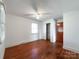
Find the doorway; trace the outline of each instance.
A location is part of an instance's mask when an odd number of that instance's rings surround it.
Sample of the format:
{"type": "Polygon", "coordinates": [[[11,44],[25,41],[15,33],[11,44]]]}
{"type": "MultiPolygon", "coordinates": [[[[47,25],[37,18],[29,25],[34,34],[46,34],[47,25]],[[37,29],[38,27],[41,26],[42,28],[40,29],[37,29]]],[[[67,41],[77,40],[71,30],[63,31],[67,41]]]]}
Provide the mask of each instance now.
{"type": "Polygon", "coordinates": [[[50,41],[50,23],[47,23],[46,26],[46,40],[50,41]]]}
{"type": "Polygon", "coordinates": [[[59,44],[62,49],[63,45],[63,22],[57,22],[56,25],[56,29],[57,29],[56,34],[57,38],[56,36],[56,42],[59,47],[59,44]]]}

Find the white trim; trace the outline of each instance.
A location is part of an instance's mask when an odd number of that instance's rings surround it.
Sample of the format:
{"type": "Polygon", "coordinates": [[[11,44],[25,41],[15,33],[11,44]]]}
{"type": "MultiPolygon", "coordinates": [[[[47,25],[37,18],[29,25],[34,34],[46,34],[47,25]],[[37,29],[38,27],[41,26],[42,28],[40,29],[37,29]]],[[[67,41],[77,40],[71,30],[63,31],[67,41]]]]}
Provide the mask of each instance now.
{"type": "Polygon", "coordinates": [[[71,51],[77,53],[79,53],[79,51],[76,50],[71,48],[65,47],[63,47],[63,48],[71,51]]]}

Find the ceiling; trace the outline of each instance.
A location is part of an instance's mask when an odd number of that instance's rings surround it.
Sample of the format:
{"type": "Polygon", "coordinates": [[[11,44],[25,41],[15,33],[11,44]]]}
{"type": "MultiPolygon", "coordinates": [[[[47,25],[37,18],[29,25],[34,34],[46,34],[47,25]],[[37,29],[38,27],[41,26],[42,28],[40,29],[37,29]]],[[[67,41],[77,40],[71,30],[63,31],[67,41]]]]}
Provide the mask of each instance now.
{"type": "Polygon", "coordinates": [[[32,14],[36,12],[42,13],[46,13],[43,15],[42,14],[42,19],[40,20],[44,20],[50,18],[57,18],[62,17],[63,13],[70,11],[77,10],[79,10],[79,0],[3,0],[6,8],[6,13],[13,14],[18,16],[27,17],[27,15],[32,14]],[[47,14],[49,15],[44,15],[47,14]]]}

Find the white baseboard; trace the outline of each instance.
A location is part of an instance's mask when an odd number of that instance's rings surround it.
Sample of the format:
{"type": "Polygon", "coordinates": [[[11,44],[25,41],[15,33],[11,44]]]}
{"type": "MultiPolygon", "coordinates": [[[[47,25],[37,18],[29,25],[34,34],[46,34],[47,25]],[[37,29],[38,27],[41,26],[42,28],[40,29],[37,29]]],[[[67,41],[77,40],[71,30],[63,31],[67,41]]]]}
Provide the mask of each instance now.
{"type": "Polygon", "coordinates": [[[79,51],[68,47],[63,47],[64,49],[69,50],[76,53],[79,53],[79,51]]]}

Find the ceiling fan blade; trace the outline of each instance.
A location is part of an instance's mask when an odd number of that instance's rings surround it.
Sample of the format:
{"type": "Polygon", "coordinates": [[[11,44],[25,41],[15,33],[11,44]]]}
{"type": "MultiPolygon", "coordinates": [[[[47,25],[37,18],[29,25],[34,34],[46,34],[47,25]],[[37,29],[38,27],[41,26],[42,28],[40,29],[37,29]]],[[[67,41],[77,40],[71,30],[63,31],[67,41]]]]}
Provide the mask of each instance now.
{"type": "Polygon", "coordinates": [[[31,4],[32,8],[36,11],[34,12],[38,12],[37,1],[35,0],[30,0],[31,2],[31,4]]]}
{"type": "Polygon", "coordinates": [[[52,13],[40,13],[43,15],[52,15],[52,13]]]}
{"type": "Polygon", "coordinates": [[[33,14],[26,14],[22,16],[29,18],[36,19],[36,16],[33,14]]]}
{"type": "Polygon", "coordinates": [[[24,14],[24,16],[31,16],[35,14],[33,14],[24,14]]]}

